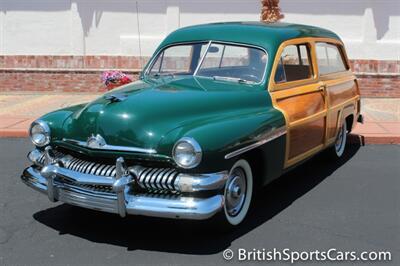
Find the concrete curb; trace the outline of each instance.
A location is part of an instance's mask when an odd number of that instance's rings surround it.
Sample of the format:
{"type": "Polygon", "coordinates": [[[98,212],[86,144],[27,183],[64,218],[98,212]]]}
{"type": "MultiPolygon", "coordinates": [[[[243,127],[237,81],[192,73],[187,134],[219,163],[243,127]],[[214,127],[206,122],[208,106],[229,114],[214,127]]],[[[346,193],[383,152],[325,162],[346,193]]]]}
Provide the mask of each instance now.
{"type": "Polygon", "coordinates": [[[368,144],[400,144],[400,136],[384,136],[364,135],[360,135],[351,133],[348,136],[347,142],[353,144],[359,144],[363,145],[368,144]]]}
{"type": "Polygon", "coordinates": [[[12,130],[2,129],[4,130],[0,130],[0,138],[24,138],[29,136],[29,134],[27,130],[12,130]]]}

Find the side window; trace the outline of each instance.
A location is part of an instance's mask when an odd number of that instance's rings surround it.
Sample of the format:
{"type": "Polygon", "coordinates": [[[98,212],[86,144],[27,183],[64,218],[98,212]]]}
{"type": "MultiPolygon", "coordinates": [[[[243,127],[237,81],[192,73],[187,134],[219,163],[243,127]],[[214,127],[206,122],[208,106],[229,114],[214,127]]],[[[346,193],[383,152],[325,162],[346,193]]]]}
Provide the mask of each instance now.
{"type": "Polygon", "coordinates": [[[282,53],[280,59],[279,63],[276,70],[275,77],[275,82],[280,83],[293,81],[307,79],[312,76],[312,72],[310,56],[309,47],[307,44],[299,44],[297,45],[290,45],[285,48],[282,53]]]}
{"type": "Polygon", "coordinates": [[[316,43],[317,60],[320,74],[326,74],[340,72],[348,70],[341,54],[338,46],[333,44],[318,42],[320,43],[316,43]]]}

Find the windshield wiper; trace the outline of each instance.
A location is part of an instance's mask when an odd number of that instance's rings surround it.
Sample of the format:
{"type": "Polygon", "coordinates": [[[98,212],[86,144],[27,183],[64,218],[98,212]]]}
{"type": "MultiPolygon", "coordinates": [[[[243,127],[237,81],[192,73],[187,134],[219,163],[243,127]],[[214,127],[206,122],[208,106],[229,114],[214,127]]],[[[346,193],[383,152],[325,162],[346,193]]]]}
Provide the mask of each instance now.
{"type": "Polygon", "coordinates": [[[240,83],[245,83],[249,84],[250,83],[255,83],[252,81],[247,80],[240,78],[229,77],[217,76],[213,76],[211,77],[215,80],[217,80],[232,81],[240,83]]]}

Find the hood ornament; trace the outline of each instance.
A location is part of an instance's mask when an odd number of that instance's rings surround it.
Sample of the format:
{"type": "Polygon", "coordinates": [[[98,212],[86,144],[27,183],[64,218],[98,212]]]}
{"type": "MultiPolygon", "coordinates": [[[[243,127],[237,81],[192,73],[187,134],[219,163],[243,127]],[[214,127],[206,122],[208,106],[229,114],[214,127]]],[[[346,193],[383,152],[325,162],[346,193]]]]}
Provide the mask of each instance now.
{"type": "Polygon", "coordinates": [[[112,94],[104,96],[105,99],[110,101],[110,103],[119,102],[124,101],[127,97],[127,95],[123,94],[112,94]]]}
{"type": "Polygon", "coordinates": [[[104,146],[106,145],[106,143],[104,139],[101,135],[97,134],[96,137],[93,133],[88,139],[86,143],[87,145],[87,147],[94,149],[99,149],[104,146]]]}

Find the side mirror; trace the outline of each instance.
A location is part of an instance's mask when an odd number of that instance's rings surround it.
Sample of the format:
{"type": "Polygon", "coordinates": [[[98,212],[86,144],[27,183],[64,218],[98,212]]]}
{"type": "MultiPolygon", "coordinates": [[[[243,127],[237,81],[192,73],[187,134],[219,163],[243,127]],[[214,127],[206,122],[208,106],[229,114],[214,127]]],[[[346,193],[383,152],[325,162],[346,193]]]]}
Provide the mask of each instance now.
{"type": "Polygon", "coordinates": [[[208,50],[208,53],[218,53],[219,52],[219,48],[215,46],[210,46],[208,50]]]}

